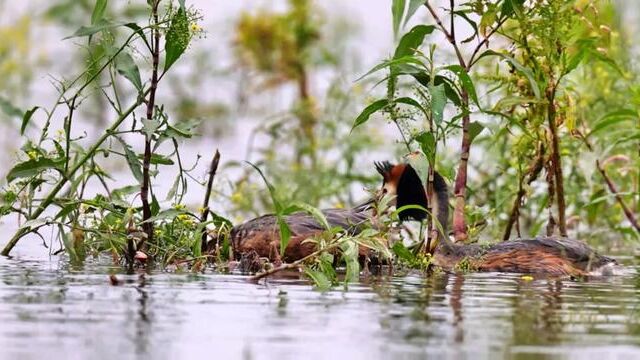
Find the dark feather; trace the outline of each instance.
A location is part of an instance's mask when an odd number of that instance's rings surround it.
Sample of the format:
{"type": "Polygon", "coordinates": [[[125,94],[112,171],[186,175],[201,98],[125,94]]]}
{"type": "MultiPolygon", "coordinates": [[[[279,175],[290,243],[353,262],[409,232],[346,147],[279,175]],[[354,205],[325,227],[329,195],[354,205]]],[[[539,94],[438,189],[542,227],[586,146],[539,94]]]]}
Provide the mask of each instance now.
{"type": "MultiPolygon", "coordinates": [[[[416,172],[411,166],[407,164],[404,171],[401,176],[397,188],[397,202],[396,207],[400,208],[407,205],[419,205],[426,209],[427,207],[427,196],[424,187],[420,178],[416,172]]],[[[427,212],[421,209],[407,209],[400,212],[399,216],[400,220],[407,220],[412,219],[420,221],[426,218],[427,212]]]]}

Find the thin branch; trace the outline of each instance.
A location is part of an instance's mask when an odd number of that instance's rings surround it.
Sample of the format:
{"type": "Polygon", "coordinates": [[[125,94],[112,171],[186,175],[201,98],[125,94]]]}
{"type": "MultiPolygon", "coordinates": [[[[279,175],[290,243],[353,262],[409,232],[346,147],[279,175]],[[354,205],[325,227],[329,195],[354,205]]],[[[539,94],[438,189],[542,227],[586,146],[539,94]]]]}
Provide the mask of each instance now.
{"type": "Polygon", "coordinates": [[[616,200],[622,208],[624,213],[628,220],[636,230],[640,234],[640,224],[632,211],[628,207],[622,198],[617,189],[617,188],[606,172],[604,168],[601,164],[599,160],[596,160],[596,166],[600,173],[604,179],[611,193],[615,196],[616,200]]]}
{"type": "MultiPolygon", "coordinates": [[[[201,223],[206,223],[209,210],[209,199],[211,194],[213,181],[216,174],[220,158],[220,154],[217,148],[215,154],[212,160],[208,174],[208,181],[204,199],[202,209],[201,215],[200,219],[201,223]]],[[[201,240],[201,249],[204,253],[207,247],[206,240],[207,236],[206,227],[203,227],[202,231],[201,240]]]]}
{"type": "Polygon", "coordinates": [[[466,70],[469,71],[472,66],[479,60],[475,58],[475,57],[483,46],[486,44],[494,33],[501,28],[501,27],[508,18],[506,17],[502,19],[498,22],[498,23],[483,39],[476,47],[473,51],[471,56],[469,59],[468,64],[466,70]]]}
{"type": "Polygon", "coordinates": [[[467,67],[460,50],[456,43],[455,38],[444,26],[441,20],[436,13],[433,8],[427,0],[424,5],[426,6],[428,10],[434,18],[437,24],[448,40],[453,46],[460,65],[461,66],[466,69],[467,67]]]}

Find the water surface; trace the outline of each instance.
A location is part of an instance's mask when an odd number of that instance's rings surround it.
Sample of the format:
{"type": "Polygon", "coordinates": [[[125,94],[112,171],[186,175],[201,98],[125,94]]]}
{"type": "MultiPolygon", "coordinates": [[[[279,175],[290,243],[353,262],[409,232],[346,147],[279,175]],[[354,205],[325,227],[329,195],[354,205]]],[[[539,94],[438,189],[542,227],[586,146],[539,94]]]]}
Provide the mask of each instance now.
{"type": "Polygon", "coordinates": [[[74,268],[62,259],[33,260],[0,258],[0,357],[10,359],[165,359],[188,358],[243,359],[383,359],[464,358],[477,359],[520,358],[623,359],[640,357],[640,279],[631,265],[627,267],[626,275],[585,281],[562,279],[531,279],[517,275],[492,273],[474,274],[444,274],[427,278],[417,274],[389,277],[366,277],[345,291],[341,288],[325,293],[316,291],[303,279],[280,279],[258,284],[249,283],[245,276],[212,274],[162,273],[123,275],[120,268],[113,268],[107,259],[95,260],[80,268],[74,268]],[[121,284],[114,287],[108,278],[113,272],[121,284]]]}

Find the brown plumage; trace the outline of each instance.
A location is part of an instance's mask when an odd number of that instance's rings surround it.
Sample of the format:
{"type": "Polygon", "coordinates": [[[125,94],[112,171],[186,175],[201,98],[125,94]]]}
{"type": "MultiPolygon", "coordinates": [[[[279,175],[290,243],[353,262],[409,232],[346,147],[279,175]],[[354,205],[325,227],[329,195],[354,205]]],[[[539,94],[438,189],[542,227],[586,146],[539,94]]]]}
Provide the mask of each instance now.
{"type": "MultiPolygon", "coordinates": [[[[447,234],[447,227],[449,206],[448,201],[448,189],[445,181],[440,174],[434,172],[433,216],[439,221],[444,231],[439,234],[434,252],[434,261],[436,265],[448,270],[464,267],[471,270],[538,274],[583,276],[596,271],[605,269],[610,265],[617,264],[614,259],[600,255],[583,242],[573,239],[554,237],[542,237],[531,239],[517,239],[489,245],[475,245],[455,244],[450,241],[447,234]]],[[[392,165],[386,162],[384,167],[377,167],[384,179],[383,189],[397,196],[397,207],[413,204],[421,205],[426,208],[426,195],[425,188],[414,169],[407,164],[392,165]]],[[[421,210],[421,215],[414,212],[398,215],[402,219],[424,219],[427,215],[421,210]]]]}
{"type": "MultiPolygon", "coordinates": [[[[260,256],[275,262],[292,262],[302,258],[316,251],[316,245],[312,242],[305,242],[306,239],[312,238],[320,234],[325,230],[319,222],[312,216],[306,213],[299,212],[284,217],[291,231],[291,236],[283,257],[280,257],[280,233],[276,215],[270,214],[253,219],[232,228],[230,235],[234,255],[238,260],[244,255],[254,251],[260,256]]],[[[340,227],[351,234],[358,234],[365,226],[369,219],[371,211],[371,201],[351,209],[326,209],[322,211],[327,221],[331,227],[340,227]]]]}

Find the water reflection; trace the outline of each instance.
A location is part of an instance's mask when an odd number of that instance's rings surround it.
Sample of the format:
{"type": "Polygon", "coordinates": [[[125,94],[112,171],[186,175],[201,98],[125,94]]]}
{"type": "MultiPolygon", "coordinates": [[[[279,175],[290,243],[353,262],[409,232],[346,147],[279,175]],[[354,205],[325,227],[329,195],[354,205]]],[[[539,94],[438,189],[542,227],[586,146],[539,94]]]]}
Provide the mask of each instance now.
{"type": "Polygon", "coordinates": [[[399,359],[446,358],[536,358],[540,356],[570,358],[640,356],[640,279],[635,275],[578,282],[560,279],[530,279],[504,274],[441,274],[425,277],[420,274],[409,274],[400,277],[370,276],[349,287],[349,291],[315,292],[304,280],[286,278],[253,285],[240,276],[196,275],[156,273],[117,274],[119,286],[112,286],[108,276],[117,270],[100,262],[90,262],[82,269],[71,269],[65,262],[0,260],[0,358],[148,358],[161,359],[211,356],[216,358],[289,359],[308,358],[399,359]]]}

